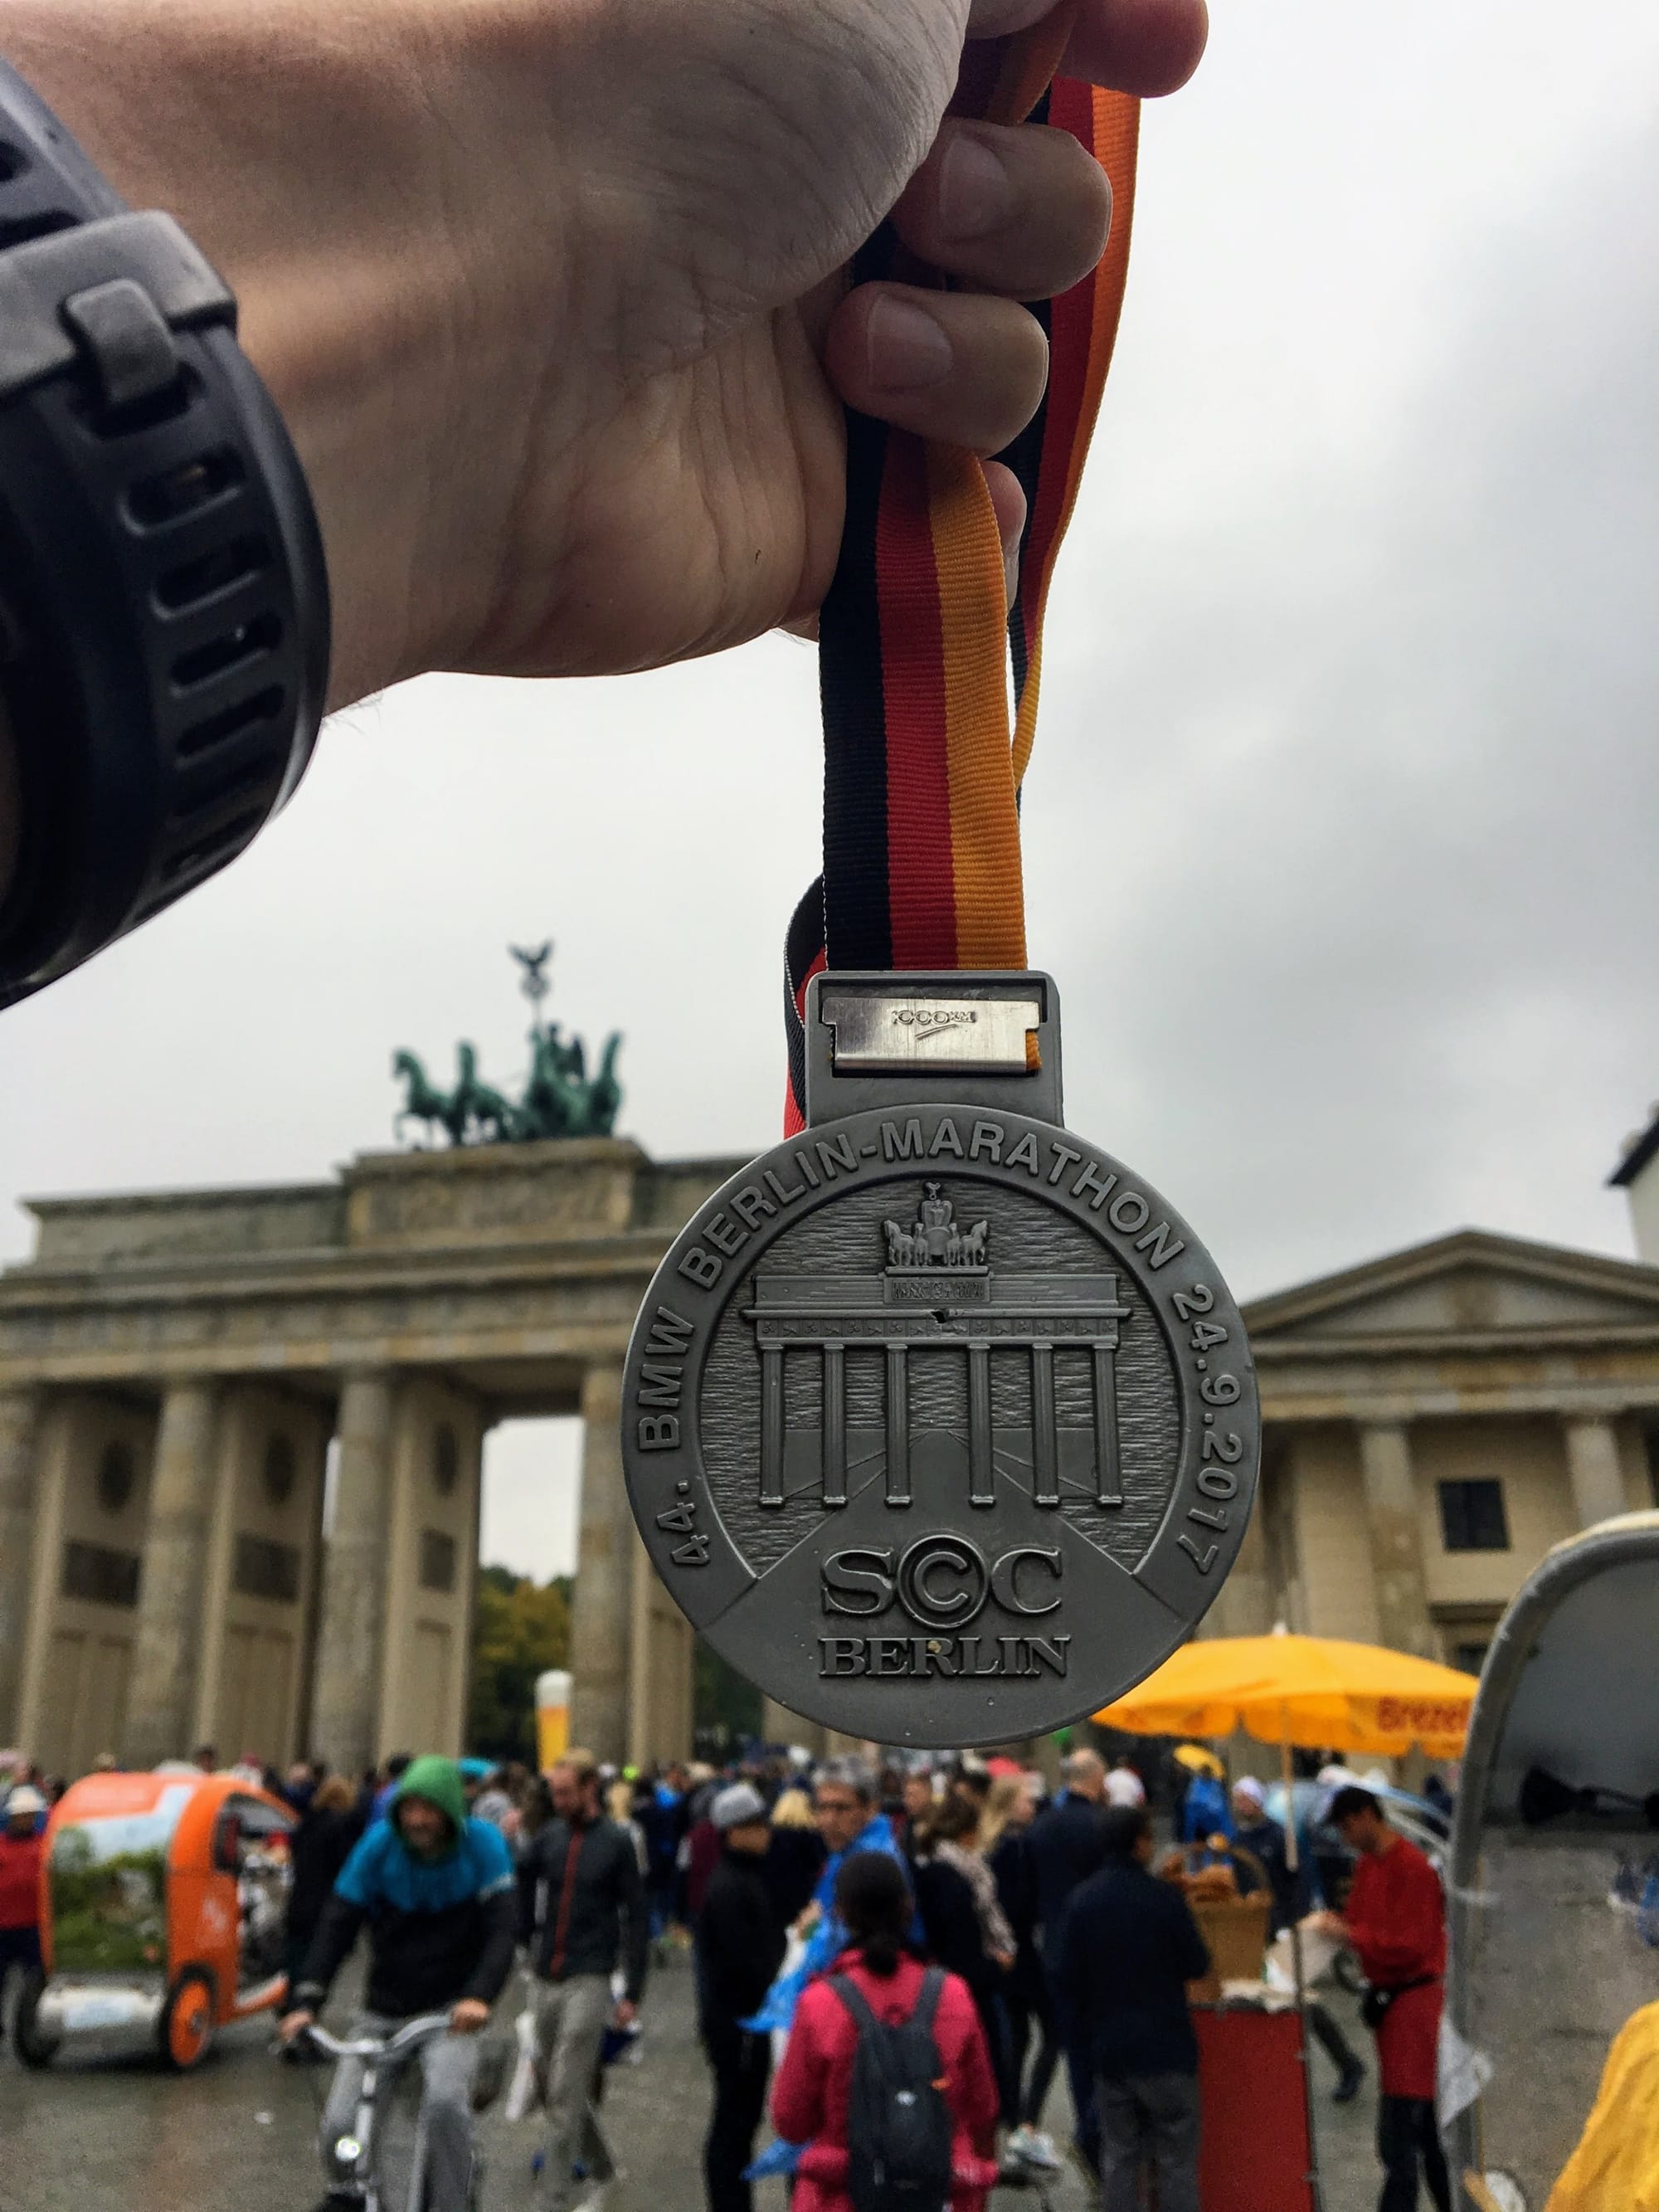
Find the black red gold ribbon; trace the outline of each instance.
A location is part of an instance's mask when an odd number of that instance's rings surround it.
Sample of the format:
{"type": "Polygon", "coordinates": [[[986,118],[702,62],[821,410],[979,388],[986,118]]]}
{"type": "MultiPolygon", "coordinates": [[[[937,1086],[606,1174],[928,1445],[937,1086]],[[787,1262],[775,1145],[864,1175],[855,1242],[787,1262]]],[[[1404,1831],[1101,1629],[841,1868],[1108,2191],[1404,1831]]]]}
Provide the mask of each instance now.
{"type": "MultiPolygon", "coordinates": [[[[1018,477],[1028,500],[1017,599],[1008,607],[1002,551],[982,466],[971,453],[925,441],[849,411],[848,507],[838,569],[821,618],[820,662],[826,754],[823,874],[795,910],[786,946],[786,1016],[790,1055],[786,1134],[804,1126],[804,993],[820,969],[1024,969],[1026,962],[1018,798],[1033,744],[1041,678],[1042,625],[1053,571],[1076,498],[1115,338],[1127,275],[1139,120],[1138,100],[1054,76],[1075,9],[1061,7],[1032,33],[973,47],[953,110],[1001,123],[1040,120],[1068,131],[1103,163],[1114,189],[1112,233],[1102,262],[1082,283],[1038,310],[1050,340],[1049,386],[1039,415],[1001,459],[1018,477]]],[[[887,251],[875,241],[858,274],[879,273],[887,251]]]]}

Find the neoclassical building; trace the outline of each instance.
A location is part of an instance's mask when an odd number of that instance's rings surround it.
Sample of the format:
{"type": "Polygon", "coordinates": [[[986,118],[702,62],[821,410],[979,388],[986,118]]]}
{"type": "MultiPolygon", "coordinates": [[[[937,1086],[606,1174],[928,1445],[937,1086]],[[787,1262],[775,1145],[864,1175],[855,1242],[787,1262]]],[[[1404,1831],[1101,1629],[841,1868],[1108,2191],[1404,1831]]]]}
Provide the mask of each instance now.
{"type": "MultiPolygon", "coordinates": [[[[579,1413],[586,1424],[573,1631],[574,1735],[608,1758],[683,1757],[691,1747],[691,1634],[651,1570],[625,1503],[617,1433],[623,1359],[637,1304],[672,1236],[737,1162],[654,1162],[629,1142],[586,1139],[365,1157],[319,1186],[34,1200],[34,1255],[0,1276],[0,1742],[21,1741],[50,1769],[81,1770],[101,1750],[145,1764],[205,1741],[278,1759],[310,1748],[350,1769],[398,1748],[459,1747],[466,1698],[483,1435],[514,1415],[579,1413]]],[[[1261,1383],[1266,1440],[1261,1506],[1208,1632],[1253,1632],[1277,1622],[1475,1663],[1506,1601],[1551,1543],[1609,1514],[1653,1504],[1659,1419],[1659,1269],[1468,1230],[1257,1301],[1246,1310],[1261,1383]]],[[[823,1741],[774,1707],[768,1724],[793,1741],[823,1741]]]]}
{"type": "Polygon", "coordinates": [[[0,1277],[0,1742],[22,1741],[46,1766],[76,1771],[103,1750],[145,1764],[212,1741],[228,1759],[249,1748],[277,1760],[313,1747],[349,1770],[402,1747],[459,1747],[466,1698],[483,1436],[492,1422],[520,1414],[580,1414],[586,1428],[572,1656],[577,1735],[609,1756],[648,1759],[690,1750],[692,1673],[690,1632],[651,1572],[626,1506],[617,1437],[623,1360],[637,1304],[672,1236],[736,1162],[655,1164],[625,1141],[587,1139],[362,1157],[326,1185],[37,1200],[34,1256],[0,1277]],[[325,1487],[331,1469],[333,1512],[324,1542],[325,1487]]]}
{"type": "Polygon", "coordinates": [[[1600,1519],[1655,1504],[1659,1472],[1659,1268],[1468,1229],[1256,1301],[1244,1308],[1261,1387],[1265,1439],[1261,1489],[1249,1537],[1208,1624],[1212,1633],[1260,1632],[1281,1620],[1296,1630],[1376,1642],[1476,1668],[1505,1604],[1550,1545],[1600,1519]]]}

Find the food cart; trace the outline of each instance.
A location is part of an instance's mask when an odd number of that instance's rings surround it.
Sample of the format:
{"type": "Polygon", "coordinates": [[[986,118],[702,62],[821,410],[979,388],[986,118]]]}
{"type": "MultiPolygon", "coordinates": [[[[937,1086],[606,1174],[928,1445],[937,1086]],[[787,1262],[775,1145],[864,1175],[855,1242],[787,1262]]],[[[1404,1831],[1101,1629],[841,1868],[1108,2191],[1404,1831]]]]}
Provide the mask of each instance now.
{"type": "MultiPolygon", "coordinates": [[[[1265,1638],[1203,1639],[1183,1646],[1133,1691],[1094,1717],[1102,1725],[1145,1735],[1221,1739],[1241,1730],[1278,1749],[1286,1802],[1292,1802],[1291,1747],[1398,1756],[1419,1746],[1434,1758],[1459,1754],[1477,1686],[1474,1678],[1408,1655],[1341,1641],[1278,1633],[1265,1638]]],[[[1223,1973],[1223,2005],[1195,2008],[1203,2128],[1200,2182],[1202,2212],[1322,2212],[1316,2145],[1310,2106],[1299,1944],[1291,1943],[1294,1989],[1285,1996],[1223,1973]]],[[[1287,1860],[1296,1868],[1299,1837],[1293,1820],[1285,1827],[1287,1860]]]]}
{"type": "Polygon", "coordinates": [[[281,1802],[229,1775],[205,1776],[193,1771],[94,1774],[72,1786],[52,1811],[42,1858],[40,1928],[44,1969],[26,1985],[16,2012],[15,2042],[20,2058],[33,2068],[48,2065],[67,2043],[88,2047],[149,2041],[173,2068],[187,2070],[203,2058],[218,2027],[275,2006],[285,1991],[281,1947],[290,1874],[288,1844],[295,1816],[281,1802]]]}
{"type": "Polygon", "coordinates": [[[1659,1513],[1645,1512],[1606,1522],[1554,1548],[1525,1583],[1500,1622],[1483,1672],[1468,1741],[1451,1842],[1447,2008],[1442,2039],[1440,2114],[1461,2212],[1620,2212],[1645,2202],[1659,2155],[1659,1705],[1650,1655],[1659,1613],[1659,1513]]]}

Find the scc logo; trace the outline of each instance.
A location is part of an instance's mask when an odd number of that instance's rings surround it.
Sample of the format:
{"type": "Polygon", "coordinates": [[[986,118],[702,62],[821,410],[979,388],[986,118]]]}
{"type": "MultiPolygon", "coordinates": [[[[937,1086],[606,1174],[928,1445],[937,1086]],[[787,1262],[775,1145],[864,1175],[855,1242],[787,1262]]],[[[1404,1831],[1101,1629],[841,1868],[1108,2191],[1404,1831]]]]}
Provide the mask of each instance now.
{"type": "Polygon", "coordinates": [[[940,1534],[921,1538],[902,1553],[875,1547],[848,1547],[827,1557],[821,1567],[824,1611],[830,1613],[871,1618],[884,1613],[896,1601],[924,1629],[957,1632],[973,1621],[992,1597],[1006,1613],[1033,1618],[1053,1613],[1060,1605],[1061,1554],[1058,1548],[1025,1546],[1012,1547],[991,1562],[975,1544],[959,1535],[940,1534]]]}

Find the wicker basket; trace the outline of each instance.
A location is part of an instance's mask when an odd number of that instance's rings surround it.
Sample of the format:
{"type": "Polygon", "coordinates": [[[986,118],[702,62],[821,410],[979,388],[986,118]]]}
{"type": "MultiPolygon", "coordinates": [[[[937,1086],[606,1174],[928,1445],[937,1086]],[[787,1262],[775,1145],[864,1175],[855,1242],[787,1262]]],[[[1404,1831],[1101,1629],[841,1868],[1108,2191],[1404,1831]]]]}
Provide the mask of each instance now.
{"type": "Polygon", "coordinates": [[[1248,1848],[1217,1841],[1195,1842],[1178,1848],[1165,1857],[1159,1871],[1165,1871],[1178,1862],[1187,1867],[1195,1856],[1226,1856],[1249,1869],[1257,1885],[1249,1895],[1232,1899],[1188,1899],[1189,1905],[1211,1954],[1214,1972],[1221,1981],[1242,1980],[1258,1981],[1263,1978],[1273,1903],[1271,1885],[1263,1864],[1248,1848]]]}

